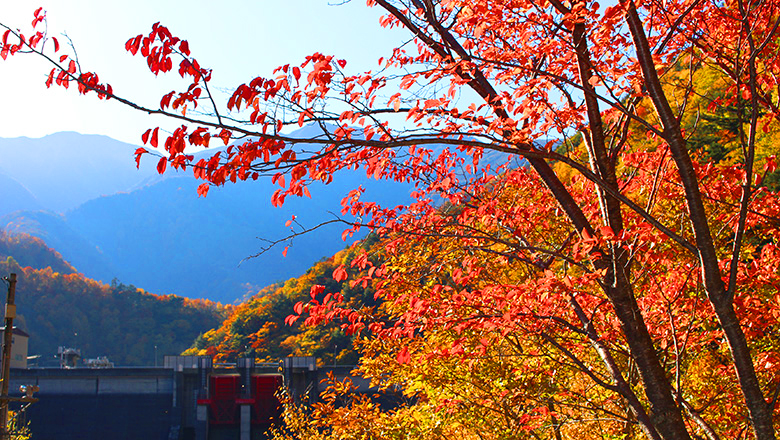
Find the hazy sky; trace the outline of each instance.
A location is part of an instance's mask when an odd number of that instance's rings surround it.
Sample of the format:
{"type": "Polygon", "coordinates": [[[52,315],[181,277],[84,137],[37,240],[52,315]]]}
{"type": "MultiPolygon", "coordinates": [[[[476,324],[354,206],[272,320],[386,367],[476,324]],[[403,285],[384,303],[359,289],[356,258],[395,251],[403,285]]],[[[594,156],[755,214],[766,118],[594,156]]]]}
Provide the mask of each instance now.
{"type": "MultiPolygon", "coordinates": [[[[110,83],[116,93],[144,105],[157,107],[162,94],[187,86],[174,72],[158,79],[151,74],[140,56],[134,57],[124,50],[125,41],[138,34],[148,33],[153,23],[160,21],[175,35],[188,40],[193,54],[203,66],[214,69],[212,86],[232,88],[257,76],[268,76],[275,67],[288,63],[300,63],[306,55],[317,52],[335,55],[348,61],[347,71],[353,73],[376,68],[378,57],[386,56],[407,37],[402,31],[382,29],[378,23],[381,12],[378,8],[368,8],[362,0],[335,5],[327,0],[185,0],[129,0],[125,1],[85,0],[40,0],[36,1],[5,1],[0,8],[0,23],[29,31],[34,9],[41,5],[47,12],[49,34],[58,38],[62,46],[67,41],[61,34],[65,33],[72,40],[84,70],[98,72],[102,81],[110,83]]],[[[46,88],[44,82],[51,67],[31,56],[16,56],[0,62],[0,137],[40,137],[57,131],[74,131],[90,134],[103,134],[132,144],[140,144],[140,135],[148,128],[165,123],[125,108],[121,104],[99,101],[94,94],[82,97],[74,89],[46,88]]]]}

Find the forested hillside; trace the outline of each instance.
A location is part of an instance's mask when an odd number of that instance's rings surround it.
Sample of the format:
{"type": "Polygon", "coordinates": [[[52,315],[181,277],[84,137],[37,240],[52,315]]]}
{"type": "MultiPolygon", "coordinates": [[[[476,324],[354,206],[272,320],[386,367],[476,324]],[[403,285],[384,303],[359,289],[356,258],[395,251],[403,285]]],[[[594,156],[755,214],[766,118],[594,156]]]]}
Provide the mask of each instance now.
{"type": "Polygon", "coordinates": [[[320,364],[356,364],[357,354],[353,346],[352,337],[346,335],[339,325],[304,326],[301,321],[288,322],[287,317],[300,308],[296,304],[313,300],[324,302],[327,294],[341,293],[345,304],[352,304],[355,309],[375,304],[374,291],[368,285],[358,284],[352,285],[338,276],[334,276],[334,270],[344,265],[352,280],[359,276],[360,270],[350,268],[354,259],[368,249],[375,256],[379,253],[373,248],[378,239],[372,235],[357,245],[344,250],[329,258],[321,260],[300,276],[265,288],[245,302],[234,308],[222,325],[207,332],[196,340],[193,346],[185,353],[195,355],[210,355],[221,361],[234,361],[239,357],[252,357],[265,361],[276,361],[291,355],[302,356],[316,356],[320,364]]]}
{"type": "Polygon", "coordinates": [[[180,354],[199,334],[219,324],[224,317],[224,308],[219,304],[205,300],[194,300],[172,295],[155,295],[117,281],[109,285],[89,279],[78,273],[53,250],[48,248],[40,239],[25,235],[13,235],[0,232],[0,274],[17,273],[16,298],[18,318],[15,324],[30,334],[29,355],[41,355],[40,364],[45,365],[53,363],[57,347],[63,345],[81,349],[83,357],[107,356],[118,365],[153,365],[156,345],[160,363],[164,354],[180,354]]]}
{"type": "Polygon", "coordinates": [[[25,234],[10,234],[0,229],[0,256],[5,257],[13,256],[17,263],[23,267],[42,268],[50,268],[55,272],[67,274],[76,273],[75,268],[62,258],[60,254],[47,246],[40,238],[25,234]]]}

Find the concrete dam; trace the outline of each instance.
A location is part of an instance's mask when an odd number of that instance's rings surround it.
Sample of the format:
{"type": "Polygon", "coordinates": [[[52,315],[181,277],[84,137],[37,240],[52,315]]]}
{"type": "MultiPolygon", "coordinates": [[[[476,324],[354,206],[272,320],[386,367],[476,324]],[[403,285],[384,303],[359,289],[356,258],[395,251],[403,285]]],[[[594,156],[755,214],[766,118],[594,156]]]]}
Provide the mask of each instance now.
{"type": "MultiPolygon", "coordinates": [[[[36,368],[11,370],[10,389],[21,397],[20,386],[38,386],[39,391],[34,396],[40,399],[21,414],[21,419],[27,421],[34,440],[102,440],[106,439],[149,440],[264,440],[266,430],[279,419],[281,408],[275,393],[285,386],[293,397],[307,396],[314,400],[323,386],[321,382],[330,371],[338,378],[348,377],[354,366],[336,366],[317,368],[314,357],[290,357],[277,364],[256,364],[253,359],[241,359],[234,365],[214,364],[210,357],[188,356],[166,356],[162,367],[112,368],[36,368]]],[[[352,378],[359,391],[368,391],[368,381],[361,378],[352,378]]]]}

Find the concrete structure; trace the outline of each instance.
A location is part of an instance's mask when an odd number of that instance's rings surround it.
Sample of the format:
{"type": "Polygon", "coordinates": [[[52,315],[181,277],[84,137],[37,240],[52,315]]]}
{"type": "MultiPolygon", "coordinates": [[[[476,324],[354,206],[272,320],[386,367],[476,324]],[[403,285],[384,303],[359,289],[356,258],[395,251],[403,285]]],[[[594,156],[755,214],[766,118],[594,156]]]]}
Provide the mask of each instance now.
{"type": "MultiPolygon", "coordinates": [[[[29,334],[14,326],[13,329],[13,334],[11,348],[11,355],[10,368],[15,369],[27,369],[27,364],[28,350],[29,334]]],[[[0,347],[2,347],[5,327],[0,327],[0,347]]]]}
{"type": "MultiPolygon", "coordinates": [[[[35,394],[40,400],[26,411],[33,437],[37,440],[96,440],[101,439],[126,440],[259,440],[265,438],[264,432],[280,417],[279,401],[273,396],[280,386],[288,385],[293,396],[303,396],[309,391],[308,398],[314,400],[324,384],[319,383],[331,371],[339,380],[347,376],[354,367],[348,366],[317,368],[313,358],[290,358],[279,364],[257,364],[251,359],[240,359],[236,365],[215,365],[209,357],[166,356],[163,367],[89,369],[85,368],[43,368],[13,371],[10,388],[15,396],[20,385],[37,385],[40,390],[35,394]]],[[[353,379],[363,391],[368,391],[368,381],[353,379]]]]}
{"type": "Polygon", "coordinates": [[[79,361],[81,358],[81,350],[79,349],[71,348],[63,346],[59,346],[57,354],[59,359],[60,368],[75,368],[79,365],[79,361]]]}

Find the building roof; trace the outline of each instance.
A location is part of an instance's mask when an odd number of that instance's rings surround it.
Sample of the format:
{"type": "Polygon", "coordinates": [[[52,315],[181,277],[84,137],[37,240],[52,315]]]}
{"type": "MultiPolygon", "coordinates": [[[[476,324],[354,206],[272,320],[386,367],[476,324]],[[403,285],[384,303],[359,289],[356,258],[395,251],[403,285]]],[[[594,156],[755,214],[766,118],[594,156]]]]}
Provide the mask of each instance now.
{"type": "MultiPolygon", "coordinates": [[[[24,331],[15,326],[13,328],[13,334],[28,337],[30,337],[30,335],[24,331]]],[[[0,328],[0,332],[4,333],[5,329],[5,326],[1,327],[0,328]]]]}

